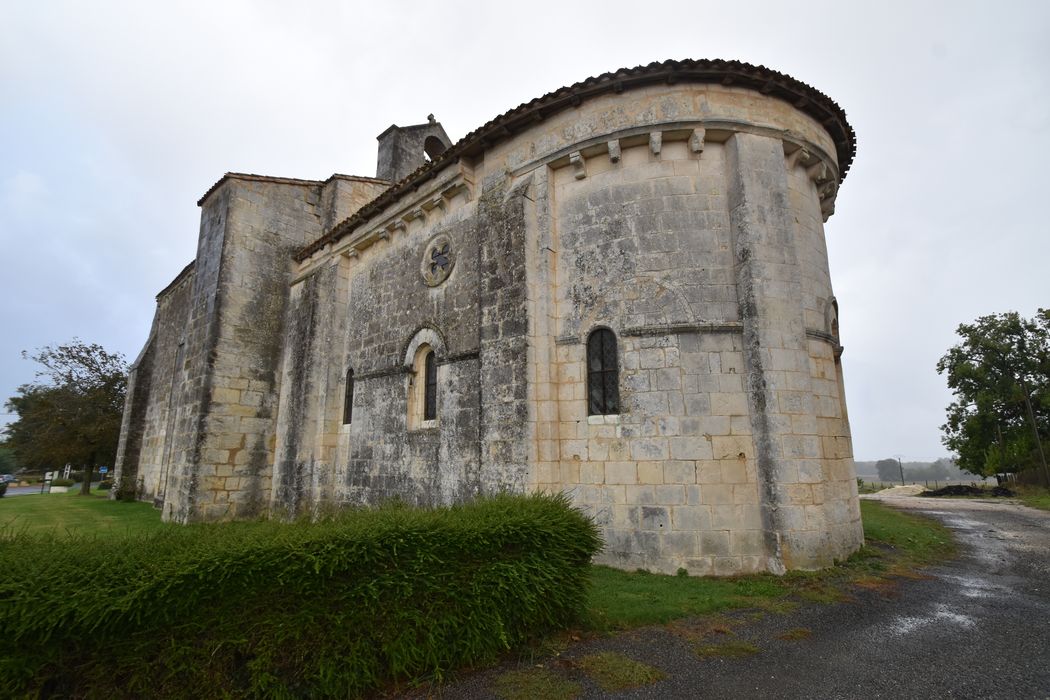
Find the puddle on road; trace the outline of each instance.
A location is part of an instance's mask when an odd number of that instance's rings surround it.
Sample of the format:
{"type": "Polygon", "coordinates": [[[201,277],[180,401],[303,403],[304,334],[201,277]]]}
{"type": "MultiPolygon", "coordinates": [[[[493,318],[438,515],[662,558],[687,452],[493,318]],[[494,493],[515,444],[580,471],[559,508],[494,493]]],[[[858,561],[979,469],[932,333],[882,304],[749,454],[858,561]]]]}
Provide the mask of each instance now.
{"type": "Polygon", "coordinates": [[[968,598],[986,598],[997,597],[1001,598],[1010,595],[1013,591],[1010,587],[992,583],[986,579],[976,576],[954,575],[947,574],[940,576],[946,580],[958,585],[960,594],[968,598]]]}
{"type": "Polygon", "coordinates": [[[955,625],[964,628],[972,628],[977,624],[971,617],[954,611],[950,605],[941,603],[936,605],[934,611],[928,615],[916,617],[910,616],[900,616],[890,622],[891,631],[898,636],[902,636],[931,625],[946,624],[955,625]]]}

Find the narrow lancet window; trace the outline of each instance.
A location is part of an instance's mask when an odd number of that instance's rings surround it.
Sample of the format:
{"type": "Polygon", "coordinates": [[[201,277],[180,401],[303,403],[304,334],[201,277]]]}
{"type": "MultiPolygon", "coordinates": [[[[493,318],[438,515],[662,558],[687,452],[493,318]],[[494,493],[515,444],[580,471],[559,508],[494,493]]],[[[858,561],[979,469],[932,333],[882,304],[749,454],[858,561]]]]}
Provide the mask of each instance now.
{"type": "Polygon", "coordinates": [[[587,349],[588,415],[611,415],[620,413],[618,377],[618,358],[616,336],[608,329],[601,328],[592,332],[588,338],[587,349]]]}
{"type": "Polygon", "coordinates": [[[430,351],[425,358],[425,377],[424,400],[424,412],[423,419],[427,421],[436,420],[437,414],[437,369],[434,352],[430,351]]]}
{"type": "Polygon", "coordinates": [[[351,368],[347,370],[345,385],[344,403],[343,424],[350,424],[352,421],[354,385],[354,370],[351,368]]]}

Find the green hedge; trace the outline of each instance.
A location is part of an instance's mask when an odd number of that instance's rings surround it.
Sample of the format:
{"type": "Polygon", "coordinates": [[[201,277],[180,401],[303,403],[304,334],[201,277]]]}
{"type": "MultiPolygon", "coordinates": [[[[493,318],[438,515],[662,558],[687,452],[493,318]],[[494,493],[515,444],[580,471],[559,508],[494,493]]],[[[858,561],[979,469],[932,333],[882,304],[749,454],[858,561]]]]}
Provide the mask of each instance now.
{"type": "Polygon", "coordinates": [[[453,668],[486,661],[544,631],[570,624],[585,604],[588,561],[601,545],[595,526],[560,496],[497,496],[454,508],[426,510],[392,506],[373,511],[355,511],[318,523],[253,522],[171,528],[142,538],[74,540],[9,534],[0,543],[0,696],[173,697],[350,697],[389,681],[441,677],[453,668]]]}

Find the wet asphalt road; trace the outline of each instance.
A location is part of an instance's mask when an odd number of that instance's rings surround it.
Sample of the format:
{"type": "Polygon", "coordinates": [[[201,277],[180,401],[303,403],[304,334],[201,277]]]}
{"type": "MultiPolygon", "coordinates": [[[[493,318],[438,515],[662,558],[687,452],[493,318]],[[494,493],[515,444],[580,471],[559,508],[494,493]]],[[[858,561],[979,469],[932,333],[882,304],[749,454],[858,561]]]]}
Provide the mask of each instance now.
{"type": "MultiPolygon", "coordinates": [[[[900,581],[891,591],[856,591],[851,602],[832,605],[808,605],[787,615],[771,615],[734,629],[737,637],[753,642],[762,652],[743,659],[700,659],[693,653],[688,638],[660,626],[576,645],[562,656],[567,659],[610,649],[665,670],[668,677],[657,684],[614,694],[604,693],[568,664],[562,664],[559,673],[582,684],[585,698],[918,698],[1050,698],[1050,513],[1002,502],[907,497],[885,500],[892,505],[938,518],[954,531],[962,548],[958,559],[928,570],[929,579],[900,581]],[[808,628],[812,636],[795,642],[778,639],[787,629],[808,628]]],[[[499,669],[472,676],[445,688],[439,695],[446,698],[492,698],[491,683],[499,669]]]]}

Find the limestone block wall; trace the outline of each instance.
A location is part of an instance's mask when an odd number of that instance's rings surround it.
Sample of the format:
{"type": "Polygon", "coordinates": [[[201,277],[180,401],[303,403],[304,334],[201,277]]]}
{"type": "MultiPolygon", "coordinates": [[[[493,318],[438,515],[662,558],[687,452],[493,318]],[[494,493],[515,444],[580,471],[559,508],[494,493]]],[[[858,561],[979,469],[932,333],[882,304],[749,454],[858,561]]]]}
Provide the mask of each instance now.
{"type": "Polygon", "coordinates": [[[808,97],[777,97],[780,77],[745,89],[732,70],[718,81],[680,82],[672,70],[665,78],[623,85],[596,79],[512,110],[516,119],[453,148],[401,183],[337,175],[324,182],[229,175],[205,195],[196,270],[158,320],[132,381],[121,462],[128,474],[138,453],[136,477],[163,500],[165,517],[183,522],[273,513],[296,515],[344,504],[374,504],[393,497],[419,504],[449,503],[503,489],[565,491],[600,523],[607,545],[601,560],[619,567],[721,574],[822,566],[855,550],[862,540],[842,382],[838,314],[828,270],[823,224],[834,208],[840,153],[851,158],[852,134],[841,113],[818,123],[806,110],[808,97]],[[599,327],[616,337],[620,403],[613,415],[588,415],[586,342],[599,327]],[[436,419],[422,419],[422,349],[433,348],[437,369],[436,419]],[[349,369],[353,371],[352,421],[345,416],[349,369]]]}
{"type": "Polygon", "coordinates": [[[207,359],[207,402],[199,412],[202,428],[192,463],[192,504],[184,519],[213,519],[250,516],[264,511],[270,499],[279,362],[283,345],[282,324],[288,292],[288,258],[293,250],[320,234],[319,212],[322,190],[317,185],[231,179],[223,188],[228,198],[214,323],[214,350],[207,359]]]}
{"type": "Polygon", "coordinates": [[[597,518],[607,539],[604,561],[619,566],[722,574],[824,565],[853,551],[862,541],[835,339],[827,320],[833,304],[822,225],[835,163],[828,136],[812,120],[778,101],[724,87],[657,87],[617,99],[614,109],[586,103],[563,121],[555,119],[526,146],[511,140],[501,151],[530,185],[530,423],[533,484],[539,488],[568,491],[597,518]],[[616,416],[587,416],[584,350],[588,334],[598,326],[613,329],[620,343],[622,411],[616,416]]]}
{"type": "Polygon", "coordinates": [[[298,515],[303,504],[319,504],[334,497],[333,458],[341,422],[342,359],[345,355],[345,284],[340,284],[340,264],[336,261],[293,285],[286,313],[283,363],[279,405],[272,494],[272,503],[289,515],[298,515]]]}
{"type": "Polygon", "coordinates": [[[329,230],[343,220],[380,195],[391,183],[386,180],[356,176],[334,175],[324,182],[322,193],[322,226],[324,230],[329,230]]]}
{"type": "Polygon", "coordinates": [[[126,447],[119,450],[115,476],[128,487],[134,488],[139,498],[160,503],[164,500],[164,490],[173,447],[173,425],[175,414],[176,381],[182,364],[184,334],[189,312],[189,301],[194,282],[194,265],[190,264],[157,298],[157,308],[148,343],[131,370],[129,380],[129,406],[125,409],[124,421],[136,421],[140,427],[136,432],[126,425],[122,430],[122,442],[128,440],[126,447]]]}
{"type": "Polygon", "coordinates": [[[222,188],[202,204],[201,224],[193,278],[187,294],[187,314],[182,338],[181,361],[176,364],[175,374],[170,387],[168,427],[164,440],[164,462],[161,509],[163,519],[185,522],[193,517],[197,485],[196,465],[202,454],[206,413],[210,400],[210,361],[216,346],[216,318],[219,299],[220,276],[228,211],[232,195],[231,188],[222,188]]]}
{"type": "Polygon", "coordinates": [[[526,187],[513,187],[502,172],[486,178],[482,163],[410,194],[394,204],[365,230],[301,268],[293,285],[288,313],[273,498],[274,509],[293,511],[324,506],[324,502],[366,504],[396,498],[423,504],[448,503],[503,489],[525,490],[528,486],[528,406],[525,223],[526,187]],[[411,365],[417,349],[424,344],[434,349],[438,368],[437,420],[420,425],[413,422],[411,397],[418,382],[411,365]],[[453,263],[446,279],[429,283],[423,271],[435,240],[447,245],[453,263]],[[353,421],[342,425],[347,369],[354,371],[353,421]]]}
{"type": "Polygon", "coordinates": [[[409,208],[407,220],[398,217],[399,226],[367,247],[339,252],[294,284],[289,312],[275,473],[274,508],[296,510],[326,503],[373,503],[395,497],[417,503],[448,503],[478,493],[479,314],[478,235],[477,204],[461,195],[439,209],[409,208]],[[425,342],[436,351],[439,381],[438,416],[433,426],[409,426],[412,343],[425,342]],[[439,286],[426,285],[420,267],[429,243],[437,236],[446,237],[455,260],[449,275],[439,286]],[[346,371],[354,370],[353,421],[343,424],[346,371]]]}
{"type": "Polygon", "coordinates": [[[126,397],[114,465],[113,476],[115,480],[134,492],[139,481],[139,459],[145,425],[145,414],[150,398],[150,380],[155,352],[154,341],[155,329],[151,329],[150,337],[142,351],[129,368],[126,397]]]}
{"type": "Polygon", "coordinates": [[[202,215],[196,260],[160,295],[150,338],[130,377],[133,389],[125,415],[117,474],[136,483],[140,497],[161,504],[164,518],[181,522],[249,516],[262,512],[270,501],[276,409],[291,256],[295,251],[321,234],[323,222],[347,217],[389,185],[381,180],[336,175],[324,182],[228,174],[201,199],[202,215]]]}

